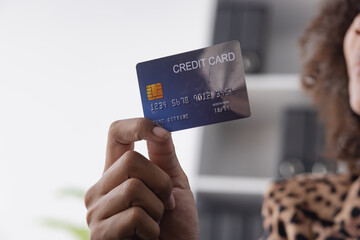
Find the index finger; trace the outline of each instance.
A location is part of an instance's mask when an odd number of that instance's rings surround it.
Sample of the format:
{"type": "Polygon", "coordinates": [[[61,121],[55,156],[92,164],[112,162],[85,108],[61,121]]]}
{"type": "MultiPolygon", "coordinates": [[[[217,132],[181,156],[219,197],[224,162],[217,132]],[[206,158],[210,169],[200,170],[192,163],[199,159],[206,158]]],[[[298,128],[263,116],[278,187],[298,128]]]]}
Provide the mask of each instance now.
{"type": "Polygon", "coordinates": [[[173,146],[171,141],[166,141],[170,138],[171,134],[164,129],[160,128],[157,124],[152,121],[145,118],[137,118],[133,119],[129,119],[121,120],[112,123],[109,130],[107,146],[106,155],[106,160],[105,165],[104,172],[116,161],[126,152],[134,149],[134,142],[142,140],[146,140],[150,142],[158,143],[162,145],[162,149],[167,152],[174,151],[173,146]]]}

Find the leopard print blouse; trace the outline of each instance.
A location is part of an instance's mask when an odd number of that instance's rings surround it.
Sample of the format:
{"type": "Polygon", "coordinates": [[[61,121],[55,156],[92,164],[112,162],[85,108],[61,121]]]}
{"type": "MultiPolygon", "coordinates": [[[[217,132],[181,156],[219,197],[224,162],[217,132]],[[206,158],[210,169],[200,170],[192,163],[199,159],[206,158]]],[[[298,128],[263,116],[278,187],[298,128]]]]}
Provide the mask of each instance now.
{"type": "Polygon", "coordinates": [[[340,175],[332,174],[328,174],[324,176],[316,176],[308,174],[306,175],[300,175],[291,179],[276,182],[271,184],[264,197],[264,201],[262,210],[263,222],[265,233],[262,239],[267,240],[308,240],[312,239],[321,240],[353,240],[360,239],[360,181],[359,174],[344,174],[340,175]]]}

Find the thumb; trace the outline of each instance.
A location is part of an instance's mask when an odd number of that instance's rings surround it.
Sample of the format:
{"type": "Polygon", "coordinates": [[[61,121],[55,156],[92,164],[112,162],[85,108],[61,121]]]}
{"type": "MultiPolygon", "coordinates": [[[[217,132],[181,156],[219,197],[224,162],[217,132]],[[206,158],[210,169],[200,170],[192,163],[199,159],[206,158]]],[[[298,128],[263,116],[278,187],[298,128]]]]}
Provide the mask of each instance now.
{"type": "Polygon", "coordinates": [[[152,133],[156,136],[163,139],[163,141],[157,142],[151,141],[147,141],[148,152],[150,161],[158,166],[165,172],[169,175],[173,182],[173,187],[189,188],[188,180],[180,164],[176,155],[175,149],[171,135],[171,133],[164,129],[158,126],[156,126],[152,129],[152,133]]]}

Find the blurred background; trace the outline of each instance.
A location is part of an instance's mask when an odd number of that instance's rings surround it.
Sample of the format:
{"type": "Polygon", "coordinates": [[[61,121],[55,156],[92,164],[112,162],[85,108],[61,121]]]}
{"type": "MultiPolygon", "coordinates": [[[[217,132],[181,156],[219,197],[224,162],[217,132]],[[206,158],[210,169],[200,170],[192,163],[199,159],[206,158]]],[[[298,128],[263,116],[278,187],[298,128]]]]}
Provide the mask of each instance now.
{"type": "MultiPolygon", "coordinates": [[[[316,113],[309,105],[309,99],[302,93],[298,76],[300,67],[297,48],[297,41],[308,21],[316,11],[319,0],[292,1],[284,0],[199,0],[195,1],[137,0],[127,1],[61,0],[0,0],[0,215],[0,240],[26,239],[86,239],[85,209],[82,199],[83,192],[100,178],[103,168],[108,127],[114,120],[143,116],[135,68],[135,63],[204,47],[229,40],[239,40],[242,48],[252,115],[249,119],[182,131],[173,133],[179,159],[188,176],[197,199],[201,222],[201,240],[230,239],[257,239],[261,233],[260,211],[262,195],[271,179],[290,176],[303,172],[324,172],[336,170],[336,166],[320,156],[323,144],[322,130],[316,121],[316,113]]],[[[146,146],[141,141],[135,148],[146,156],[146,146]]]]}

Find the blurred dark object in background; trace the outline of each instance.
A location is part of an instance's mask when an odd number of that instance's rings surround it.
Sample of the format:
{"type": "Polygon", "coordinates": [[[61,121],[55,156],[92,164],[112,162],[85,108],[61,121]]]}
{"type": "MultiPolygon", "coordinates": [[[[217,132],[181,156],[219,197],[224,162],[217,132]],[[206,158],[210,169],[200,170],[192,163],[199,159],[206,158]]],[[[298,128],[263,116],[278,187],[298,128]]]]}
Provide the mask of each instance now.
{"type": "Polygon", "coordinates": [[[335,172],[337,169],[337,165],[335,161],[324,158],[324,131],[322,126],[318,123],[317,116],[317,112],[313,109],[309,107],[293,107],[284,111],[284,125],[282,150],[282,154],[279,165],[279,176],[285,178],[293,176],[297,174],[306,172],[319,173],[335,172]]]}
{"type": "Polygon", "coordinates": [[[200,218],[200,240],[247,240],[258,239],[262,231],[262,226],[260,214],[261,210],[262,196],[236,195],[222,195],[220,199],[217,194],[205,193],[197,194],[198,209],[200,218]]]}
{"type": "Polygon", "coordinates": [[[266,28],[267,8],[265,4],[258,3],[232,2],[219,2],[218,4],[216,17],[215,28],[213,39],[213,43],[216,44],[232,40],[238,40],[241,46],[245,71],[247,73],[258,73],[263,72],[265,48],[266,44],[266,28]]]}

